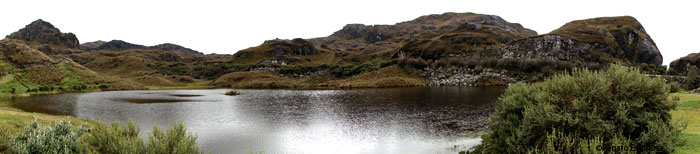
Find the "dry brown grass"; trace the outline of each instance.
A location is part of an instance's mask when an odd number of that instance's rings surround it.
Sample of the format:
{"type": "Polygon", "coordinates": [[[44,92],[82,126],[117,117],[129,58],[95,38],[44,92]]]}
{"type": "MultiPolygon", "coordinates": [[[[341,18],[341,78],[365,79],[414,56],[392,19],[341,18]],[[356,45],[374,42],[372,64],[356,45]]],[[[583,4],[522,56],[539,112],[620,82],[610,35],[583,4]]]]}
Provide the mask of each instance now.
{"type": "Polygon", "coordinates": [[[237,72],[226,74],[214,81],[214,85],[223,87],[244,88],[288,88],[307,87],[310,85],[304,85],[301,81],[301,79],[293,79],[286,77],[280,77],[279,73],[267,71],[251,71],[247,72],[237,72]]]}
{"type": "Polygon", "coordinates": [[[123,77],[131,77],[138,76],[142,74],[151,74],[147,72],[154,72],[156,71],[148,67],[146,62],[142,59],[134,57],[128,56],[120,56],[116,57],[100,57],[84,65],[88,68],[92,70],[103,74],[108,75],[123,77]]]}
{"type": "Polygon", "coordinates": [[[346,79],[340,80],[334,80],[328,76],[319,76],[296,78],[281,76],[277,72],[264,71],[235,72],[224,75],[213,82],[213,85],[222,87],[243,88],[265,88],[263,89],[278,88],[307,89],[326,88],[374,88],[397,87],[425,86],[429,81],[417,74],[410,73],[394,65],[346,79]]]}
{"type": "Polygon", "coordinates": [[[56,65],[38,65],[40,66],[36,66],[25,69],[24,77],[25,77],[30,80],[28,81],[42,85],[60,85],[62,80],[65,76],[56,65]]]}
{"type": "Polygon", "coordinates": [[[43,53],[35,49],[33,49],[26,45],[21,41],[8,39],[4,39],[0,41],[0,53],[3,54],[6,60],[16,65],[23,66],[28,66],[36,64],[49,64],[57,62],[51,58],[43,53]]]}
{"type": "Polygon", "coordinates": [[[183,86],[186,84],[174,82],[170,80],[163,78],[163,76],[159,75],[144,75],[146,76],[142,76],[134,78],[133,79],[133,80],[147,86],[166,86],[170,87],[179,86],[183,86]]]}
{"type": "Polygon", "coordinates": [[[400,68],[396,65],[386,67],[379,70],[374,71],[362,74],[348,79],[337,81],[330,81],[331,85],[336,85],[341,88],[372,88],[395,87],[403,87],[420,86],[424,86],[428,84],[428,79],[423,78],[416,74],[412,74],[400,68]]]}

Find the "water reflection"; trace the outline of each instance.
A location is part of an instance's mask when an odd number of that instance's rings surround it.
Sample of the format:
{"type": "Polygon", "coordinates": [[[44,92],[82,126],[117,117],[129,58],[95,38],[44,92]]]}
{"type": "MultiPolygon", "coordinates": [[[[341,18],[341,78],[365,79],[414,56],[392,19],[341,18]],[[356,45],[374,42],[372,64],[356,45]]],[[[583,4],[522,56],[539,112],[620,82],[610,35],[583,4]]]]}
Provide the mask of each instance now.
{"type": "Polygon", "coordinates": [[[453,147],[468,148],[481,142],[468,132],[484,128],[487,115],[493,111],[494,102],[503,89],[502,87],[430,87],[422,88],[367,89],[359,90],[239,90],[244,95],[234,96],[225,96],[226,89],[210,90],[168,90],[146,91],[119,91],[36,96],[16,101],[15,106],[26,111],[70,115],[86,119],[108,122],[112,120],[125,121],[130,118],[141,125],[142,135],[150,132],[152,123],[167,124],[174,120],[182,120],[188,129],[198,135],[200,144],[206,149],[216,153],[244,153],[250,150],[272,153],[454,153],[453,147]]]}

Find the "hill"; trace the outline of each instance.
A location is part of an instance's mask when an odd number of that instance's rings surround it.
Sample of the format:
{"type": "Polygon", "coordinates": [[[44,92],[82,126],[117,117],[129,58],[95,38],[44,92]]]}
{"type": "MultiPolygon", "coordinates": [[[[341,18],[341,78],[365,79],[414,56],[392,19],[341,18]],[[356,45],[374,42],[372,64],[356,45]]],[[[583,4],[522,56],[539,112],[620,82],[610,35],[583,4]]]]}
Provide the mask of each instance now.
{"type": "Polygon", "coordinates": [[[594,18],[590,19],[573,21],[566,24],[560,28],[553,31],[550,34],[558,35],[593,45],[592,48],[609,54],[620,59],[635,63],[644,63],[658,65],[662,65],[662,56],[651,37],[647,34],[643,26],[634,18],[630,16],[623,16],[619,17],[610,17],[594,18]]]}
{"type": "MultiPolygon", "coordinates": [[[[573,21],[547,34],[541,35],[516,23],[511,23],[497,16],[472,13],[445,13],[418,17],[413,20],[390,25],[373,25],[349,24],[329,36],[309,39],[269,40],[258,46],[242,50],[233,55],[230,63],[248,66],[242,71],[263,70],[274,70],[282,76],[308,74],[325,79],[319,81],[319,86],[330,85],[338,81],[381,69],[380,65],[399,64],[404,71],[415,72],[414,76],[428,80],[427,85],[488,85],[538,81],[557,72],[579,67],[598,69],[610,63],[619,63],[630,66],[644,64],[658,66],[662,64],[662,57],[654,42],[635,18],[627,16],[619,17],[605,17],[573,21]],[[305,71],[285,71],[289,67],[303,67],[305,71]],[[348,65],[357,66],[358,70],[350,68],[338,69],[348,65]]],[[[256,75],[238,75],[239,79],[256,75]]],[[[250,82],[246,78],[239,81],[250,82]]]]}
{"type": "Polygon", "coordinates": [[[48,22],[37,20],[7,37],[4,48],[9,51],[19,47],[29,55],[44,55],[32,57],[26,56],[2,65],[16,67],[31,73],[19,75],[38,85],[58,85],[67,73],[39,74],[34,72],[61,72],[58,66],[83,70],[102,80],[84,83],[106,84],[121,81],[150,86],[180,86],[211,81],[211,85],[226,87],[263,88],[319,88],[417,86],[440,85],[501,85],[517,82],[536,82],[559,72],[581,67],[599,69],[612,62],[630,66],[644,65],[658,67],[662,62],[662,57],[654,42],[637,20],[630,16],[596,18],[572,21],[549,33],[540,35],[536,32],[516,23],[511,23],[499,16],[471,13],[444,13],[418,17],[414,20],[388,25],[349,24],[325,37],[306,39],[276,39],[265,41],[260,45],[242,50],[233,55],[205,55],[198,51],[174,44],[167,43],[151,46],[140,45],[120,40],[87,42],[80,45],[74,34],[63,33],[48,22]],[[29,66],[41,66],[36,68],[23,68],[29,66]],[[40,77],[47,79],[34,79],[40,77]]]}
{"type": "Polygon", "coordinates": [[[99,74],[74,62],[69,58],[62,56],[49,56],[41,52],[26,45],[21,41],[9,39],[0,40],[0,56],[1,74],[2,78],[0,86],[1,93],[10,94],[18,94],[43,92],[45,93],[59,91],[77,91],[101,89],[106,90],[118,90],[145,89],[139,84],[117,78],[105,76],[99,74]]]}

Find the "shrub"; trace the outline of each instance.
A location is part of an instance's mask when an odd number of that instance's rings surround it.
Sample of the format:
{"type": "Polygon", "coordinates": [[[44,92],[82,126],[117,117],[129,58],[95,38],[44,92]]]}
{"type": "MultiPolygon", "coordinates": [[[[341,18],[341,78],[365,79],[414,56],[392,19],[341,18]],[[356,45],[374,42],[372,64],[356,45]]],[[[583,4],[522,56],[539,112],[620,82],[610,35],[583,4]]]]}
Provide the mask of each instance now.
{"type": "Polygon", "coordinates": [[[476,148],[475,153],[531,153],[556,151],[556,153],[576,153],[583,152],[592,145],[628,145],[633,149],[655,147],[658,153],[671,153],[675,144],[679,142],[678,135],[684,126],[677,123],[671,122],[670,110],[675,109],[675,101],[668,99],[668,88],[662,79],[648,77],[642,74],[636,69],[630,69],[617,65],[613,65],[605,71],[590,71],[586,69],[575,69],[569,74],[560,74],[542,82],[528,85],[520,83],[510,86],[499,99],[498,109],[489,120],[489,134],[485,135],[482,145],[476,148]]]}
{"type": "Polygon", "coordinates": [[[536,68],[535,64],[536,66],[536,61],[533,59],[527,59],[526,61],[525,59],[523,66],[523,70],[528,71],[534,71],[535,67],[536,68]]]}
{"type": "Polygon", "coordinates": [[[437,60],[435,63],[436,66],[434,67],[447,67],[449,64],[450,63],[448,59],[447,58],[444,58],[437,60]]]}
{"type": "Polygon", "coordinates": [[[7,144],[0,140],[0,153],[49,153],[53,154],[56,153],[155,153],[159,154],[172,153],[202,153],[196,143],[196,137],[187,133],[182,122],[178,124],[173,122],[168,130],[164,133],[155,125],[152,133],[149,137],[148,143],[145,144],[142,138],[138,136],[140,128],[131,121],[126,125],[122,125],[118,122],[113,122],[110,126],[104,125],[99,125],[89,132],[83,125],[78,129],[72,129],[70,123],[63,120],[55,124],[55,127],[39,127],[36,120],[26,127],[24,132],[14,137],[10,144],[7,144]],[[9,151],[2,150],[5,145],[11,145],[9,151]]]}
{"type": "Polygon", "coordinates": [[[176,125],[173,121],[170,128],[165,133],[161,132],[157,125],[153,125],[153,131],[151,135],[149,135],[148,143],[146,149],[149,149],[148,153],[159,154],[180,154],[201,153],[196,143],[196,139],[197,137],[187,133],[182,122],[176,125]]]}
{"type": "Polygon", "coordinates": [[[84,143],[88,145],[94,153],[145,153],[146,151],[143,141],[138,135],[140,129],[130,120],[127,125],[123,126],[118,122],[114,122],[109,126],[104,125],[100,125],[94,128],[95,129],[86,135],[84,143]]]}
{"type": "Polygon", "coordinates": [[[399,61],[399,66],[404,67],[420,69],[422,69],[429,66],[429,63],[421,58],[416,59],[414,58],[404,58],[399,61]]]}
{"type": "Polygon", "coordinates": [[[373,63],[367,62],[366,62],[359,65],[353,65],[349,64],[341,65],[335,65],[330,69],[330,73],[334,75],[335,77],[342,78],[352,76],[354,75],[363,73],[373,71],[378,69],[378,65],[373,63]]]}
{"type": "Polygon", "coordinates": [[[695,66],[689,66],[687,70],[687,76],[684,82],[684,87],[688,90],[696,89],[696,88],[700,87],[700,73],[697,67],[695,66]]]}
{"type": "Polygon", "coordinates": [[[463,67],[467,65],[465,61],[463,60],[465,59],[457,58],[450,58],[449,60],[449,64],[450,66],[454,66],[463,67]]]}
{"type": "Polygon", "coordinates": [[[82,127],[76,130],[73,130],[70,123],[64,120],[56,123],[54,127],[39,127],[35,119],[21,134],[17,135],[13,141],[11,149],[13,153],[25,153],[40,154],[45,153],[49,154],[62,153],[86,153],[86,148],[82,145],[80,143],[79,139],[82,135],[85,129],[82,127]]]}
{"type": "Polygon", "coordinates": [[[672,82],[668,84],[669,90],[670,93],[674,93],[681,92],[682,90],[681,85],[677,82],[672,82]]]}
{"type": "Polygon", "coordinates": [[[3,131],[4,132],[0,132],[0,153],[5,153],[10,147],[10,140],[11,136],[10,136],[9,132],[3,131]]]}
{"type": "Polygon", "coordinates": [[[397,59],[390,59],[392,60],[381,62],[379,65],[379,67],[382,68],[390,66],[398,63],[400,61],[397,59]]]}

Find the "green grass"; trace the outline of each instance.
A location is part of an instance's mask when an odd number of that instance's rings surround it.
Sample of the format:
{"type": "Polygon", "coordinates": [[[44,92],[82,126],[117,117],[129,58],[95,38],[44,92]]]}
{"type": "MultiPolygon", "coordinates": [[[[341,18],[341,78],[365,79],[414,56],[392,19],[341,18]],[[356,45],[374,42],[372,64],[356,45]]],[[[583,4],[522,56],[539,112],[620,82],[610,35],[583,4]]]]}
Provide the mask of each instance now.
{"type": "Polygon", "coordinates": [[[680,137],[684,142],[681,146],[676,147],[676,151],[673,153],[684,154],[697,153],[700,149],[700,94],[673,93],[671,97],[679,97],[678,105],[676,110],[672,111],[673,119],[687,121],[687,128],[682,133],[680,137]]]}
{"type": "Polygon", "coordinates": [[[27,89],[30,88],[34,88],[38,87],[38,85],[34,83],[31,82],[25,78],[21,77],[21,73],[18,73],[16,68],[9,64],[3,61],[0,61],[0,70],[8,74],[1,77],[0,78],[0,96],[4,94],[12,94],[12,90],[14,87],[15,91],[15,94],[19,94],[26,93],[27,89]]]}
{"type": "Polygon", "coordinates": [[[13,94],[22,94],[27,93],[27,89],[32,88],[37,88],[40,86],[39,85],[30,81],[25,78],[18,76],[14,74],[10,74],[5,76],[2,78],[2,84],[0,84],[0,94],[12,94],[12,89],[14,88],[15,93],[13,94]]]}
{"type": "Polygon", "coordinates": [[[53,115],[38,113],[33,113],[25,112],[15,108],[13,108],[9,102],[5,102],[0,100],[0,130],[8,132],[13,134],[19,132],[36,118],[39,123],[44,124],[51,124],[57,121],[62,120],[66,120],[71,121],[74,126],[78,126],[85,123],[89,126],[94,126],[99,124],[92,121],[80,119],[74,117],[68,116],[61,116],[53,115]]]}
{"type": "Polygon", "coordinates": [[[59,70],[63,73],[65,77],[62,79],[61,83],[64,88],[68,89],[73,86],[76,86],[83,85],[83,80],[72,71],[68,69],[68,67],[63,64],[58,64],[59,70]]]}
{"type": "Polygon", "coordinates": [[[688,154],[695,153],[699,151],[700,151],[700,134],[684,132],[680,137],[684,142],[685,142],[683,146],[677,147],[676,146],[676,151],[673,153],[684,154],[688,154]]]}

